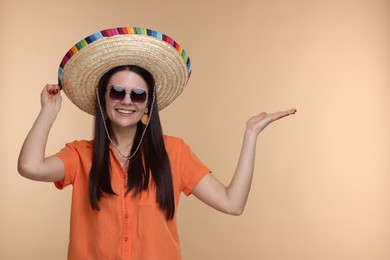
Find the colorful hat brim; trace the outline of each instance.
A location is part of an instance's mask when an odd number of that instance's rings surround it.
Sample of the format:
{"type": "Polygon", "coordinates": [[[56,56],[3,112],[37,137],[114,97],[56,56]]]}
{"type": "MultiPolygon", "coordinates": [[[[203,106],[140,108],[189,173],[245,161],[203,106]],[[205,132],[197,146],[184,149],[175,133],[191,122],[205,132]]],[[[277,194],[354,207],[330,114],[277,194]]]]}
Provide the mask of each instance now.
{"type": "Polygon", "coordinates": [[[157,92],[157,105],[159,110],[163,109],[173,102],[183,91],[191,74],[191,63],[187,54],[180,45],[168,36],[153,30],[135,27],[123,27],[119,28],[108,29],[89,36],[78,43],[68,51],[61,62],[58,74],[59,83],[65,93],[72,102],[82,110],[90,114],[95,115],[96,111],[96,96],[95,91],[98,85],[99,80],[106,72],[115,67],[123,65],[137,65],[147,70],[153,75],[157,92]]]}

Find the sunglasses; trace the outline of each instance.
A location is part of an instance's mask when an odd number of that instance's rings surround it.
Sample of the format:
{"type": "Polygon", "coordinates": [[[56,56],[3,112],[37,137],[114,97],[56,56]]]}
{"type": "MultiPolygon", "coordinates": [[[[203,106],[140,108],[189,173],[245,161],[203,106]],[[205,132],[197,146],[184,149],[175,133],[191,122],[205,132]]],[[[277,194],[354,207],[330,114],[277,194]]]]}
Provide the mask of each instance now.
{"type": "Polygon", "coordinates": [[[131,99],[132,103],[143,103],[146,101],[147,97],[147,93],[144,89],[140,88],[135,88],[128,92],[121,86],[115,85],[114,85],[110,87],[109,92],[109,97],[114,101],[121,101],[125,98],[126,94],[129,94],[131,99]]]}

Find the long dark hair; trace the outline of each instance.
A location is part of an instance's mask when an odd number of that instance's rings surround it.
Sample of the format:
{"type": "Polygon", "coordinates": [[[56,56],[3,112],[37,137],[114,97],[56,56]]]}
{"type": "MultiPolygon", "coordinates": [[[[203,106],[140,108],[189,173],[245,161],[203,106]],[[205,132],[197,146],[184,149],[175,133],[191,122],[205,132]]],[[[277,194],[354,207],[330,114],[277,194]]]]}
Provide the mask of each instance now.
{"type": "MultiPolygon", "coordinates": [[[[163,138],[163,134],[157,106],[157,96],[154,104],[151,108],[155,87],[155,83],[152,75],[146,70],[140,67],[132,65],[115,67],[102,76],[99,82],[98,89],[100,101],[103,111],[105,111],[105,94],[108,82],[115,73],[121,71],[131,71],[136,73],[144,79],[148,86],[148,107],[151,115],[149,124],[146,130],[139,150],[130,161],[128,172],[127,192],[133,191],[133,196],[141,195],[141,192],[147,190],[149,186],[151,172],[152,180],[156,186],[156,201],[161,209],[165,211],[167,219],[173,219],[175,211],[175,204],[170,163],[166,150],[163,138]]],[[[102,118],[97,101],[94,131],[93,150],[92,166],[89,178],[89,198],[92,209],[96,210],[100,210],[98,202],[105,194],[117,195],[111,187],[110,171],[109,148],[110,142],[105,131],[104,124],[105,123],[110,134],[112,133],[109,119],[102,118]]],[[[130,155],[134,153],[144,131],[145,125],[139,122],[130,155]]]]}

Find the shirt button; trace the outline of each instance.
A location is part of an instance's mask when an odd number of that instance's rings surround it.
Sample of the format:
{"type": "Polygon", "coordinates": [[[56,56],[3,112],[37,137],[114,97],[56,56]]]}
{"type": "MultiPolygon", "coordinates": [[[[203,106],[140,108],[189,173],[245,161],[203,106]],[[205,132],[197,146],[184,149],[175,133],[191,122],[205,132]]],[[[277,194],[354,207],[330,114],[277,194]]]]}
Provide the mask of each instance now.
{"type": "Polygon", "coordinates": [[[124,241],[127,242],[128,241],[128,237],[124,237],[124,241]]]}
{"type": "Polygon", "coordinates": [[[128,219],[128,215],[127,212],[124,216],[125,219],[128,219]]]}

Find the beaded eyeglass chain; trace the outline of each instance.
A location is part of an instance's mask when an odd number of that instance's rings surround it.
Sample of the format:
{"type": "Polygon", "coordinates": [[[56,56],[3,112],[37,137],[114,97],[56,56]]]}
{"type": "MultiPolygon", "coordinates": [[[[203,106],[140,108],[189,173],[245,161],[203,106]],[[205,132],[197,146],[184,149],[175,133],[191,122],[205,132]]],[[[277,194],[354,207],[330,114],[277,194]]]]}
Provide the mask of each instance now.
{"type": "Polygon", "coordinates": [[[98,90],[98,88],[96,88],[96,94],[99,108],[101,116],[102,116],[104,127],[108,138],[110,142],[116,150],[120,156],[121,156],[125,159],[126,159],[125,163],[123,166],[123,168],[125,176],[125,184],[127,187],[128,179],[128,172],[130,161],[136,154],[138,151],[140,147],[142,142],[151,118],[152,117],[154,102],[155,104],[155,89],[153,92],[153,97],[151,106],[150,110],[150,114],[147,122],[142,133],[140,141],[137,146],[136,149],[133,154],[130,154],[131,150],[129,151],[129,155],[125,156],[127,155],[122,154],[117,145],[115,144],[110,135],[106,124],[105,119],[104,113],[101,105],[100,98],[98,90]]]}

